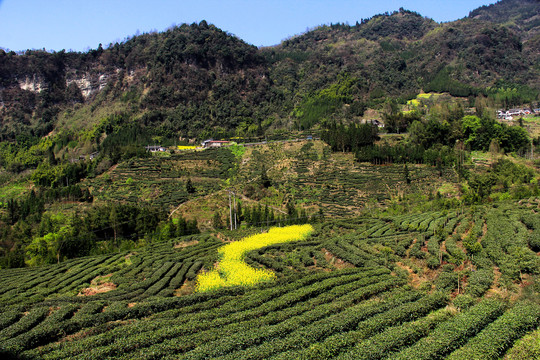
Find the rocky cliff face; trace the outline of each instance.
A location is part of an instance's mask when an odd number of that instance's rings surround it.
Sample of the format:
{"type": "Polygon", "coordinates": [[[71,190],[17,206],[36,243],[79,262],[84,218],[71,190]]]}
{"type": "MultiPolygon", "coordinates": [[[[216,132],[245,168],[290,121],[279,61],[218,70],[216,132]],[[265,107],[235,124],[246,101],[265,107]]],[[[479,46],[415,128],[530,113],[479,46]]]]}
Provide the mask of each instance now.
{"type": "Polygon", "coordinates": [[[35,74],[31,75],[26,75],[22,80],[21,78],[18,82],[20,89],[33,92],[34,93],[39,93],[48,88],[48,85],[43,78],[35,74]]]}
{"type": "MultiPolygon", "coordinates": [[[[65,74],[65,88],[67,89],[71,86],[76,86],[80,91],[85,101],[86,100],[91,99],[107,86],[111,82],[118,80],[118,74],[123,70],[117,69],[111,73],[98,73],[92,74],[87,72],[80,74],[76,69],[68,69],[65,74]]],[[[0,98],[2,100],[1,93],[8,88],[18,87],[21,90],[31,92],[35,94],[40,94],[45,90],[49,89],[51,85],[44,77],[37,74],[28,74],[23,77],[17,79],[16,83],[11,86],[0,88],[0,98]]],[[[133,78],[133,73],[129,75],[133,78]]]]}
{"type": "Polygon", "coordinates": [[[87,100],[95,95],[101,91],[110,81],[115,80],[116,76],[120,71],[118,68],[113,74],[103,73],[99,73],[95,74],[85,73],[81,75],[74,70],[68,71],[66,75],[66,88],[73,84],[77,86],[85,100],[87,100]]]}
{"type": "MultiPolygon", "coordinates": [[[[79,75],[74,71],[68,71],[65,77],[65,86],[67,90],[73,83],[80,91],[85,100],[95,95],[105,87],[111,79],[111,74],[97,74],[93,75],[86,73],[79,75]]],[[[36,74],[29,74],[21,78],[17,79],[16,84],[13,85],[24,91],[28,91],[35,94],[39,94],[50,88],[50,84],[41,76],[36,74]]],[[[7,89],[11,88],[13,91],[13,86],[9,86],[0,88],[0,99],[2,98],[1,93],[7,89]]]]}

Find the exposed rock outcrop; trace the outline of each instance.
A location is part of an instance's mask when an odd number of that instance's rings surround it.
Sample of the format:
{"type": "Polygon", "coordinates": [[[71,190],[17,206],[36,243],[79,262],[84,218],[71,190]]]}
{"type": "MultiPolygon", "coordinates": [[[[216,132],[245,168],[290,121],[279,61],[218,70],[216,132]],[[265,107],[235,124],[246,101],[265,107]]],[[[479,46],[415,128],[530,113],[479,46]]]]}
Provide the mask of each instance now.
{"type": "Polygon", "coordinates": [[[48,88],[47,84],[43,79],[38,76],[34,74],[33,76],[27,75],[23,80],[19,80],[18,82],[21,89],[24,90],[30,91],[35,93],[39,93],[44,90],[48,88]]]}

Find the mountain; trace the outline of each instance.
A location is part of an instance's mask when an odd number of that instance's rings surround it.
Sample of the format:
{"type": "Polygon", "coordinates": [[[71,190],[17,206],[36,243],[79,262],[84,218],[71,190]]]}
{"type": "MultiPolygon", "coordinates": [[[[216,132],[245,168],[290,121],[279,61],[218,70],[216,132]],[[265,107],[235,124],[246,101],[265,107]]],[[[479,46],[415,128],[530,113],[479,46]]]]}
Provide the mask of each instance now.
{"type": "Polygon", "coordinates": [[[0,52],[0,74],[2,113],[2,134],[4,139],[12,139],[26,128],[31,128],[33,136],[44,136],[55,128],[55,119],[62,119],[61,111],[68,109],[75,113],[82,108],[89,108],[90,115],[81,128],[96,124],[100,120],[93,115],[97,108],[121,108],[122,113],[141,118],[142,123],[153,126],[157,122],[164,126],[158,131],[166,132],[184,130],[188,125],[194,129],[217,126],[221,124],[215,119],[239,119],[252,116],[259,104],[271,102],[271,94],[265,61],[257,49],[203,21],[199,24],[184,25],[159,34],[146,34],[135,37],[121,44],[112,44],[106,49],[100,47],[87,53],[28,51],[23,55],[0,52]],[[167,114],[160,111],[167,108],[167,114]]]}
{"type": "MultiPolygon", "coordinates": [[[[466,85],[480,88],[492,85],[499,79],[514,81],[523,84],[534,86],[536,70],[530,69],[532,59],[523,57],[523,45],[518,34],[504,27],[487,22],[470,19],[465,19],[443,24],[438,24],[415,13],[403,11],[394,14],[377,16],[364,23],[353,26],[339,25],[324,26],[304,35],[284,42],[275,51],[282,55],[303,53],[307,60],[302,62],[310,66],[312,71],[321,68],[329,79],[335,78],[335,73],[344,72],[358,76],[367,82],[364,93],[369,93],[378,87],[384,87],[386,92],[394,96],[407,91],[416,91],[429,84],[430,80],[443,68],[449,66],[460,69],[454,78],[466,85]]],[[[314,88],[320,85],[310,76],[314,88]]]]}
{"type": "Polygon", "coordinates": [[[540,1],[536,0],[503,0],[488,6],[483,6],[473,11],[469,14],[469,18],[473,19],[486,21],[503,26],[518,34],[523,43],[523,55],[528,58],[536,69],[540,69],[540,1]]]}
{"type": "Polygon", "coordinates": [[[540,1],[536,0],[502,0],[497,3],[481,7],[470,12],[469,18],[488,21],[493,23],[502,25],[511,29],[519,33],[524,40],[529,40],[540,35],[540,1]]]}
{"type": "Polygon", "coordinates": [[[83,53],[61,51],[53,53],[31,50],[22,54],[0,51],[0,140],[24,142],[23,138],[37,139],[47,135],[64,134],[63,144],[72,141],[89,151],[99,149],[104,138],[109,137],[109,142],[148,142],[156,138],[166,142],[181,138],[256,136],[285,129],[310,128],[324,119],[360,117],[367,107],[378,108],[389,97],[403,102],[422,91],[448,92],[456,96],[488,95],[500,88],[517,88],[517,102],[537,101],[540,88],[538,2],[505,0],[494,5],[474,10],[468,18],[441,24],[414,12],[402,9],[363,20],[351,26],[343,24],[326,25],[287,40],[274,47],[258,49],[206,22],[176,27],[162,33],[149,33],[83,53]]]}

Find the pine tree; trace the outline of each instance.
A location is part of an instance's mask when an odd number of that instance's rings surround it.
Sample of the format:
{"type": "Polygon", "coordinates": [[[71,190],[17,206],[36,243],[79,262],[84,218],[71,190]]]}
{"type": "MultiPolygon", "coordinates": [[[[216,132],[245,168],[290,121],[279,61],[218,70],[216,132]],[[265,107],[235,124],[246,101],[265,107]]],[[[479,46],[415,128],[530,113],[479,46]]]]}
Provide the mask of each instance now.
{"type": "Polygon", "coordinates": [[[252,222],[252,213],[249,207],[246,207],[244,211],[243,218],[243,219],[246,223],[248,227],[249,227],[252,222]]]}
{"type": "Polygon", "coordinates": [[[188,234],[196,234],[200,233],[200,230],[198,228],[198,223],[196,219],[194,219],[192,220],[187,222],[187,226],[188,234]]]}
{"type": "Polygon", "coordinates": [[[292,201],[289,201],[286,206],[287,212],[287,218],[288,216],[287,223],[292,225],[297,217],[297,211],[292,201]]]}
{"type": "Polygon", "coordinates": [[[223,223],[219,211],[215,211],[212,221],[212,227],[215,229],[222,229],[223,227],[223,223]]]}
{"type": "Polygon", "coordinates": [[[7,203],[9,221],[11,225],[15,224],[18,220],[20,215],[20,210],[18,201],[14,199],[10,199],[7,203]]]}
{"type": "Polygon", "coordinates": [[[259,205],[259,208],[253,208],[252,211],[251,218],[253,226],[258,226],[261,221],[261,210],[259,205]]]}
{"type": "Polygon", "coordinates": [[[118,223],[118,219],[119,219],[116,205],[113,205],[109,215],[109,221],[113,230],[114,237],[114,241],[113,243],[115,246],[119,244],[117,243],[118,223]]]}
{"type": "Polygon", "coordinates": [[[266,168],[264,164],[262,166],[261,173],[261,177],[260,182],[262,187],[267,188],[271,186],[271,182],[267,174],[266,168]]]}
{"type": "Polygon", "coordinates": [[[176,228],[176,224],[173,222],[172,218],[169,218],[168,225],[168,239],[172,239],[175,238],[176,232],[177,232],[176,228]]]}
{"type": "Polygon", "coordinates": [[[269,215],[269,222],[270,224],[274,224],[275,220],[275,215],[273,210],[271,208],[269,215]]]}
{"type": "Polygon", "coordinates": [[[268,226],[269,220],[269,210],[268,205],[265,205],[264,211],[263,220],[268,226]]]}
{"type": "Polygon", "coordinates": [[[179,237],[183,236],[187,234],[187,225],[185,220],[182,216],[178,219],[177,230],[177,236],[179,237]]]}
{"type": "Polygon", "coordinates": [[[192,194],[196,192],[196,190],[190,178],[189,177],[186,183],[186,191],[190,194],[192,194]]]}
{"type": "Polygon", "coordinates": [[[238,201],[237,206],[237,224],[239,227],[244,218],[243,215],[243,211],[242,206],[240,201],[238,201]]]}
{"type": "Polygon", "coordinates": [[[410,184],[411,182],[411,180],[409,170],[407,164],[405,164],[404,167],[404,176],[407,184],[410,184]]]}

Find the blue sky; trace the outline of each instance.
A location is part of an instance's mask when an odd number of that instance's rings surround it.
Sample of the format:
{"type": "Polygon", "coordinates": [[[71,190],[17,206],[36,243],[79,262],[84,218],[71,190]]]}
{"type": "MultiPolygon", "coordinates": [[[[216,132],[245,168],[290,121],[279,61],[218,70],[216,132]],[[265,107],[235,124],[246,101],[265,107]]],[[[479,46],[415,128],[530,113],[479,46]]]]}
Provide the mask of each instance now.
{"type": "Polygon", "coordinates": [[[0,0],[0,48],[17,51],[29,49],[45,49],[49,51],[69,50],[82,51],[97,47],[101,42],[105,48],[110,43],[119,42],[138,33],[167,30],[171,26],[205,20],[255,46],[268,46],[277,44],[287,37],[299,34],[318,25],[341,22],[353,24],[362,18],[368,18],[376,14],[397,10],[401,7],[418,12],[439,22],[451,21],[467,16],[470,11],[480,6],[494,3],[496,0],[459,0],[447,1],[425,0],[270,0],[156,0],[150,1],[130,0],[0,0]]]}

